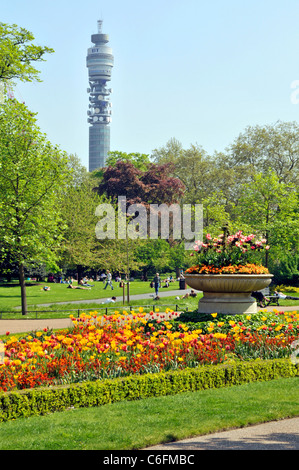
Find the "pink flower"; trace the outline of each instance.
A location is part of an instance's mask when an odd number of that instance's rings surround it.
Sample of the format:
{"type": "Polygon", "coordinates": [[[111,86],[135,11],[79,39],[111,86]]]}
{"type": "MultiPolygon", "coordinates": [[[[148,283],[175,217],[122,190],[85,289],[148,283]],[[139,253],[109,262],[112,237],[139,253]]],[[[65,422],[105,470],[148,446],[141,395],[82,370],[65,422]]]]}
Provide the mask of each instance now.
{"type": "Polygon", "coordinates": [[[264,248],[267,250],[271,249],[270,248],[270,246],[268,245],[264,248]]]}

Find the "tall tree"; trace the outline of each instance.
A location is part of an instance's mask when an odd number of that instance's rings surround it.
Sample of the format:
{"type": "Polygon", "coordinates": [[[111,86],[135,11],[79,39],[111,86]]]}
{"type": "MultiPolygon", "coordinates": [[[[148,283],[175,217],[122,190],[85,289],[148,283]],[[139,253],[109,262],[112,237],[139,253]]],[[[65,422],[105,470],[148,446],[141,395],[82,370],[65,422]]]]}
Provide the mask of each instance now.
{"type": "Polygon", "coordinates": [[[78,175],[75,176],[70,183],[60,204],[63,219],[67,229],[65,230],[63,243],[61,246],[61,264],[77,270],[78,280],[81,278],[84,269],[95,269],[99,266],[101,258],[95,233],[95,228],[97,220],[95,213],[97,206],[103,202],[103,198],[92,190],[95,183],[86,171],[86,176],[82,179],[78,181],[78,175]]]}
{"type": "Polygon", "coordinates": [[[118,196],[125,196],[128,204],[141,203],[145,205],[153,203],[159,204],[164,203],[171,204],[181,199],[185,189],[184,184],[176,177],[169,176],[173,170],[173,166],[170,162],[162,165],[151,164],[145,172],[137,168],[131,162],[117,161],[114,167],[110,166],[104,169],[103,175],[103,179],[99,186],[94,189],[100,194],[104,194],[114,202],[117,202],[118,196]]]}
{"type": "Polygon", "coordinates": [[[35,115],[24,105],[14,100],[9,100],[0,106],[0,232],[1,250],[4,255],[7,251],[18,266],[21,289],[22,313],[26,315],[27,309],[26,294],[24,274],[24,266],[36,262],[45,263],[50,267],[55,267],[58,255],[57,250],[61,241],[63,229],[64,229],[58,203],[67,182],[70,172],[65,154],[50,143],[37,127],[35,115]]]}
{"type": "Polygon", "coordinates": [[[248,126],[238,137],[228,149],[229,162],[232,167],[247,164],[252,167],[257,173],[261,172],[267,174],[270,168],[277,174],[279,182],[299,184],[299,125],[295,122],[283,122],[279,121],[273,125],[259,126],[248,126]]]}
{"type": "Polygon", "coordinates": [[[155,163],[161,164],[170,163],[168,162],[175,163],[176,163],[177,159],[181,156],[183,150],[182,145],[177,139],[173,138],[171,138],[166,144],[166,145],[152,151],[152,153],[151,157],[155,163]]]}
{"type": "MultiPolygon", "coordinates": [[[[285,254],[293,251],[298,253],[299,227],[298,194],[294,185],[280,182],[278,177],[275,173],[270,171],[267,175],[261,173],[256,175],[251,184],[244,185],[242,195],[240,199],[239,204],[236,208],[237,221],[239,228],[260,233],[271,247],[272,256],[277,257],[285,256],[285,254]]],[[[266,257],[265,264],[268,265],[268,251],[266,251],[266,257]]]]}
{"type": "Polygon", "coordinates": [[[0,80],[4,81],[18,79],[22,81],[40,81],[39,74],[40,72],[34,67],[33,63],[44,61],[44,54],[54,52],[52,48],[39,46],[34,44],[34,35],[29,31],[14,24],[10,25],[0,22],[0,80]]]}

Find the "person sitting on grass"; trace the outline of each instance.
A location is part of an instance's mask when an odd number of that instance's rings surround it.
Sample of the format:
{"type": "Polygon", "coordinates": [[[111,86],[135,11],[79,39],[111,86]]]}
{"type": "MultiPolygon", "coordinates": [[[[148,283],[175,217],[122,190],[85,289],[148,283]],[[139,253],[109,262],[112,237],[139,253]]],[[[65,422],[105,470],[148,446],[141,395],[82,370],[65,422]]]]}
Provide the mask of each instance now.
{"type": "MultiPolygon", "coordinates": [[[[181,299],[185,299],[189,297],[189,293],[187,293],[181,297],[181,299]]],[[[191,294],[190,293],[190,295],[191,295],[191,294]]]]}
{"type": "Polygon", "coordinates": [[[84,280],[80,280],[79,284],[82,286],[87,287],[94,287],[94,285],[89,284],[85,281],[84,280]]]}
{"type": "Polygon", "coordinates": [[[69,284],[67,288],[74,289],[90,290],[91,289],[90,287],[86,287],[79,285],[81,286],[74,286],[71,284],[69,284]]]}

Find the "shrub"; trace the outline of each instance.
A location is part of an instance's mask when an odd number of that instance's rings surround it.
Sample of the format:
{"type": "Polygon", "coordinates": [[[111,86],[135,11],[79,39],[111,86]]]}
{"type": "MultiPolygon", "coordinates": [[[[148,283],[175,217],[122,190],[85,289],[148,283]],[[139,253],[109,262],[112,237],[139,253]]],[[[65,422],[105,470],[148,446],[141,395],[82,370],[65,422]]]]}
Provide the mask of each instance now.
{"type": "Polygon", "coordinates": [[[197,368],[153,374],[147,374],[140,376],[133,376],[116,379],[90,382],[45,388],[23,390],[15,392],[0,392],[0,422],[36,415],[43,415],[56,411],[62,411],[72,407],[92,407],[127,400],[133,400],[180,393],[242,384],[256,381],[260,381],[299,376],[299,367],[288,359],[277,359],[275,360],[260,360],[249,362],[234,362],[230,364],[210,365],[201,366],[197,368]]]}

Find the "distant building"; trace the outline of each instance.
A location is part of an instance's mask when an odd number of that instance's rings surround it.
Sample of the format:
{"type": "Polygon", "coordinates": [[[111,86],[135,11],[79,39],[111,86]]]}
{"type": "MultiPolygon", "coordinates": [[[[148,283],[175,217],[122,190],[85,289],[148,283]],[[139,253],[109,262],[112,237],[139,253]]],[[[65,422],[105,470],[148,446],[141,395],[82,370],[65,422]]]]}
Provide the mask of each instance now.
{"type": "Polygon", "coordinates": [[[110,132],[111,112],[110,94],[112,90],[107,88],[107,82],[111,80],[111,74],[114,62],[112,50],[107,44],[110,41],[108,35],[102,33],[102,21],[98,20],[98,33],[91,36],[91,41],[94,45],[88,49],[86,61],[88,70],[89,86],[87,90],[89,94],[89,98],[88,123],[90,124],[89,131],[89,171],[104,167],[107,155],[110,150],[110,132]]]}

